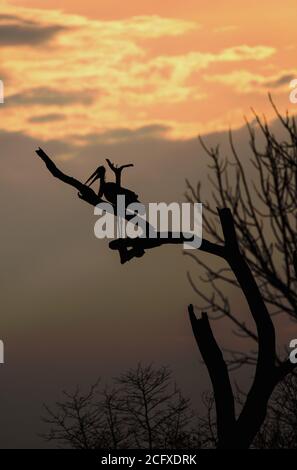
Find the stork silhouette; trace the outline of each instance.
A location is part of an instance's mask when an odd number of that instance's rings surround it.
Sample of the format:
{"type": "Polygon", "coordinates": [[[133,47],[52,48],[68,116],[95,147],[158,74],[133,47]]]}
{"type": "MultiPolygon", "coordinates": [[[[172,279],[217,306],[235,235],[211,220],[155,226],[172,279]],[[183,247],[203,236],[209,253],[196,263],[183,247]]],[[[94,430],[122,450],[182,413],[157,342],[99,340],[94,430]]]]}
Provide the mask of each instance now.
{"type": "Polygon", "coordinates": [[[106,174],[106,168],[102,165],[97,168],[93,174],[89,177],[85,183],[90,186],[97,180],[99,180],[99,188],[98,195],[101,199],[104,196],[106,200],[113,204],[116,204],[118,195],[125,195],[125,200],[127,205],[134,202],[138,202],[138,195],[132,191],[121,186],[121,173],[124,168],[128,167],[133,166],[133,164],[123,165],[120,167],[115,166],[107,159],[108,164],[112,170],[115,174],[116,178],[116,182],[106,182],[105,176],[106,174]]]}

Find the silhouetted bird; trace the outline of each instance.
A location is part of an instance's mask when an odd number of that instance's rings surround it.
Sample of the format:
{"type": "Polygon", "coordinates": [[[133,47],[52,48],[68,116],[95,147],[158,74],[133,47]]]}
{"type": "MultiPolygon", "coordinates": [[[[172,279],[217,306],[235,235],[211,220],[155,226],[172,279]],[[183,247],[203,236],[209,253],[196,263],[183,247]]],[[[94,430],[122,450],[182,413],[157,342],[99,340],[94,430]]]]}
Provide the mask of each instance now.
{"type": "Polygon", "coordinates": [[[99,178],[99,190],[98,195],[100,198],[105,197],[107,201],[111,202],[112,204],[116,204],[117,200],[117,195],[124,195],[126,204],[127,205],[133,202],[138,202],[138,195],[134,193],[134,192],[120,186],[116,183],[112,182],[106,182],[105,179],[106,170],[104,166],[99,166],[95,171],[88,179],[85,183],[90,186],[99,178]]]}

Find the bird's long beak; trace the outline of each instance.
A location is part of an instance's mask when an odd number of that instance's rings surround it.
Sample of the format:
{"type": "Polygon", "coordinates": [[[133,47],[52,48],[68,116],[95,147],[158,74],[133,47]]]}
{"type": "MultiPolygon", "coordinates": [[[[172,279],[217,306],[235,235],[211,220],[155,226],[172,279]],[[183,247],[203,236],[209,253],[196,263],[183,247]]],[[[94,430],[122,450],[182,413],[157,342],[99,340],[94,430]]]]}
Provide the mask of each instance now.
{"type": "Polygon", "coordinates": [[[88,184],[88,186],[91,186],[98,178],[97,169],[87,180],[84,184],[88,184]]]}

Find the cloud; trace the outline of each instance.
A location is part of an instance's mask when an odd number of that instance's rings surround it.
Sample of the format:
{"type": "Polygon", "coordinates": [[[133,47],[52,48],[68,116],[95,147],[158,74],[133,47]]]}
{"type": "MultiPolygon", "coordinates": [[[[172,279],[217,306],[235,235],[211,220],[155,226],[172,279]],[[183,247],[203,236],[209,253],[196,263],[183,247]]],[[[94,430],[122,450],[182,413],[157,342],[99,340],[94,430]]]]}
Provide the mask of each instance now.
{"type": "Polygon", "coordinates": [[[268,76],[252,73],[247,70],[236,70],[226,74],[204,75],[204,79],[209,82],[219,83],[233,88],[236,92],[243,93],[249,93],[254,92],[263,93],[272,88],[288,87],[291,80],[296,77],[296,73],[292,72],[288,72],[280,74],[276,74],[268,76]]]}
{"type": "Polygon", "coordinates": [[[13,95],[7,96],[5,104],[7,106],[25,106],[34,105],[57,106],[64,106],[77,103],[85,105],[91,104],[95,98],[93,92],[89,91],[90,92],[84,91],[82,94],[81,90],[73,91],[69,92],[65,91],[60,91],[52,88],[44,87],[38,87],[40,88],[29,89],[13,95]]]}
{"type": "Polygon", "coordinates": [[[288,87],[292,79],[296,78],[296,73],[294,74],[285,74],[275,79],[266,82],[262,85],[268,88],[276,88],[280,87],[284,85],[288,87]]]}
{"type": "Polygon", "coordinates": [[[49,114],[36,116],[31,117],[28,121],[31,123],[43,123],[60,121],[65,119],[67,117],[63,114],[59,113],[53,113],[49,114]]]}
{"type": "Polygon", "coordinates": [[[166,133],[170,130],[170,126],[159,124],[153,124],[133,129],[127,128],[120,128],[108,130],[102,133],[96,134],[89,134],[85,136],[81,139],[85,142],[92,143],[110,143],[124,141],[155,138],[164,137],[166,133]]]}
{"type": "MultiPolygon", "coordinates": [[[[226,70],[229,64],[247,62],[253,75],[258,62],[264,62],[275,54],[276,48],[253,41],[253,45],[237,43],[231,47],[210,43],[200,45],[200,24],[196,21],[150,15],[129,17],[106,21],[69,14],[53,9],[35,9],[7,6],[0,24],[17,26],[22,29],[42,28],[46,32],[50,27],[65,28],[55,38],[55,47],[28,47],[25,56],[22,47],[1,47],[1,58],[4,69],[9,70],[13,79],[6,88],[5,127],[11,130],[25,129],[30,115],[35,125],[27,131],[32,135],[45,138],[53,133],[59,138],[69,139],[74,132],[79,137],[88,134],[102,135],[112,129],[125,127],[131,129],[145,128],[160,122],[169,127],[172,136],[193,136],[198,130],[205,129],[206,122],[215,124],[215,130],[223,126],[230,109],[221,110],[212,102],[208,107],[206,120],[204,115],[207,104],[215,93],[214,87],[210,87],[203,81],[201,70],[222,68],[226,70]],[[41,119],[37,117],[60,113],[59,106],[63,106],[63,114],[67,115],[67,127],[63,128],[58,120],[41,119]],[[175,50],[168,37],[187,46],[175,50]],[[202,109],[203,118],[199,120],[195,109],[202,109]],[[17,104],[19,108],[16,116],[14,108],[17,104]]],[[[120,138],[114,135],[105,135],[105,139],[120,138]]],[[[241,117],[241,112],[238,105],[237,110],[241,117]]]]}
{"type": "Polygon", "coordinates": [[[27,20],[23,20],[25,19],[19,17],[18,15],[12,14],[0,14],[0,22],[8,20],[21,21],[23,22],[27,20]]]}
{"type": "Polygon", "coordinates": [[[58,33],[65,30],[65,27],[57,24],[49,25],[40,24],[28,19],[25,19],[13,14],[2,14],[0,17],[0,45],[5,46],[22,46],[43,44],[51,39],[58,33]]]}
{"type": "Polygon", "coordinates": [[[262,45],[252,46],[244,45],[240,45],[225,49],[218,55],[218,59],[222,61],[232,61],[253,60],[257,61],[265,59],[270,57],[277,51],[274,47],[262,45]]]}
{"type": "Polygon", "coordinates": [[[98,27],[100,24],[101,34],[121,35],[125,34],[130,36],[139,37],[156,38],[166,36],[177,36],[195,30],[200,29],[200,25],[192,21],[175,18],[160,17],[159,15],[152,15],[148,16],[137,16],[119,21],[112,21],[98,22],[98,27]]]}

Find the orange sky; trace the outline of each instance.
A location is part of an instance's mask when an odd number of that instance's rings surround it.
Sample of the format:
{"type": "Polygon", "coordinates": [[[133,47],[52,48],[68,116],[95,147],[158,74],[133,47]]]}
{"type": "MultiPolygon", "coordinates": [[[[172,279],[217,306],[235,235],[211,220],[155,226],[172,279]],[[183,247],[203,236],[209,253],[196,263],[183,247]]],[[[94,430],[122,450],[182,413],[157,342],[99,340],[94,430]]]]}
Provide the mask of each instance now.
{"type": "Polygon", "coordinates": [[[199,0],[141,1],[104,1],[12,0],[1,3],[0,29],[1,71],[5,85],[5,104],[1,107],[3,127],[7,130],[20,131],[38,138],[75,138],[78,144],[83,136],[121,128],[136,129],[140,128],[157,129],[168,137],[183,138],[241,125],[251,106],[272,117],[266,93],[270,90],[280,108],[295,112],[296,106],[289,103],[289,81],[297,76],[296,55],[296,1],[269,1],[242,3],[233,0],[204,2],[199,0]]]}

